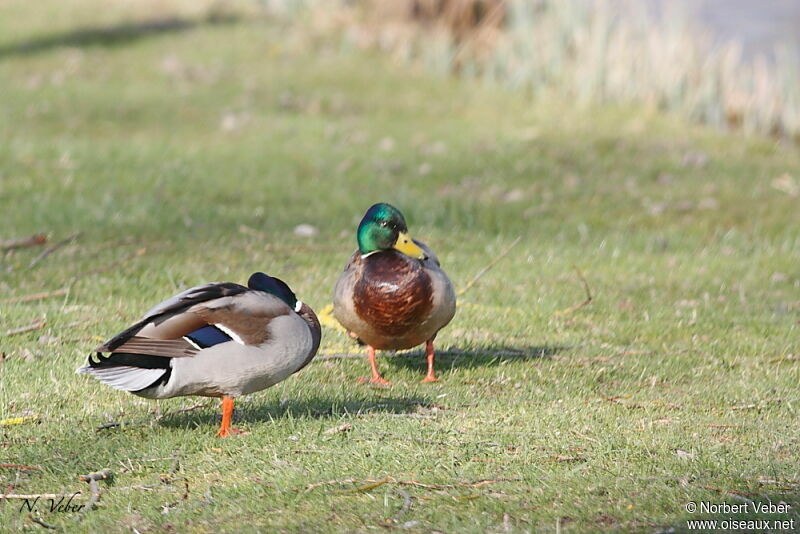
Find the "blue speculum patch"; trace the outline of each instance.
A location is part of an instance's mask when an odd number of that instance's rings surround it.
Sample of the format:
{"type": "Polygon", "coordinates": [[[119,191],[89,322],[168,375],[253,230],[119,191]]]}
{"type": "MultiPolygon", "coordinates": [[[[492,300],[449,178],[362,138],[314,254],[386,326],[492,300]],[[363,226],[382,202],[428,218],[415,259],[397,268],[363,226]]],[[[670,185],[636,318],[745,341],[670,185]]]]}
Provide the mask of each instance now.
{"type": "Polygon", "coordinates": [[[205,348],[233,340],[230,336],[215,326],[213,325],[207,325],[185,336],[201,348],[205,348]]]}

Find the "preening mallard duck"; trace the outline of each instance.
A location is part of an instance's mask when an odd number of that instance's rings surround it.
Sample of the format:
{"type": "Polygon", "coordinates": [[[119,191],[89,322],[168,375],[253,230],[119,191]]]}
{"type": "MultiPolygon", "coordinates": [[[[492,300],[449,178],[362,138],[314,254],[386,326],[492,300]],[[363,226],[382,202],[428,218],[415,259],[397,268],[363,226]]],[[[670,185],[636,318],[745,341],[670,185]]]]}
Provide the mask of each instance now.
{"type": "Polygon", "coordinates": [[[190,395],[222,398],[223,417],[218,436],[229,435],[235,398],[270,387],[303,368],[315,355],[320,343],[321,329],[314,311],[299,300],[288,286],[279,279],[257,272],[250,277],[247,287],[233,283],[211,283],[194,287],[168,299],[149,310],[141,320],[95,349],[97,360],[89,356],[87,365],[76,372],[90,374],[107,385],[146,398],[159,399],[190,395]]]}
{"type": "Polygon", "coordinates": [[[434,339],[439,330],[448,324],[455,314],[456,300],[454,288],[435,255],[426,245],[411,238],[403,215],[397,208],[385,203],[378,203],[369,208],[358,227],[357,234],[358,248],[348,262],[334,289],[334,317],[350,332],[366,343],[372,376],[369,382],[377,384],[390,384],[378,372],[375,355],[375,349],[392,350],[406,349],[426,343],[427,373],[422,382],[436,382],[434,366],[434,339]]]}

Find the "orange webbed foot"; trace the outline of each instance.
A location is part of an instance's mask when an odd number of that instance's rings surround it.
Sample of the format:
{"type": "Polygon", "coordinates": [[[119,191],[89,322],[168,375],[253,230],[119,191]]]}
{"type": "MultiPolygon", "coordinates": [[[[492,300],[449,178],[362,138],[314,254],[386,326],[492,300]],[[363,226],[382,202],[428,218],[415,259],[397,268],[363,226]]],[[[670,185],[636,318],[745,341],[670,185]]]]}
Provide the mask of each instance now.
{"type": "Polygon", "coordinates": [[[364,378],[360,379],[359,383],[368,383],[381,386],[390,386],[391,382],[387,381],[381,376],[377,367],[375,348],[368,344],[367,351],[368,359],[370,364],[371,372],[371,379],[364,378]]]}
{"type": "Polygon", "coordinates": [[[421,383],[428,383],[439,382],[435,375],[435,367],[434,363],[435,357],[435,352],[433,343],[433,339],[426,341],[426,349],[427,371],[425,378],[421,380],[421,383]]]}

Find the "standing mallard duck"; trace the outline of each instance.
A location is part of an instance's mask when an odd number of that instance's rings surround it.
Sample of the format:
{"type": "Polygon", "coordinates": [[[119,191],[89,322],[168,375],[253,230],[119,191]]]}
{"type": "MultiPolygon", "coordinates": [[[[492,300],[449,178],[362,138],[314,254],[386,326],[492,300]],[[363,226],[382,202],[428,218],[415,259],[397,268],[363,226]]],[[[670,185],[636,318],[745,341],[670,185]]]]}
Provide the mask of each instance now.
{"type": "Polygon", "coordinates": [[[270,387],[303,368],[315,355],[321,340],[320,325],[312,309],[301,302],[284,282],[259,272],[251,276],[246,287],[233,283],[211,283],[191,288],[159,304],[146,313],[143,319],[117,335],[96,349],[98,360],[89,357],[87,366],[78,369],[77,373],[88,373],[109,386],[147,398],[156,399],[193,395],[222,398],[223,414],[219,436],[229,436],[235,398],[270,387]]]}
{"type": "Polygon", "coordinates": [[[347,330],[367,344],[372,376],[369,382],[375,384],[390,384],[378,372],[374,350],[402,350],[426,343],[427,373],[422,382],[435,382],[433,341],[438,331],[448,324],[455,314],[456,298],[452,283],[440,267],[438,259],[426,245],[410,238],[404,217],[398,209],[386,203],[378,203],[369,208],[358,227],[357,233],[358,249],[349,260],[334,289],[334,316],[347,330]]]}

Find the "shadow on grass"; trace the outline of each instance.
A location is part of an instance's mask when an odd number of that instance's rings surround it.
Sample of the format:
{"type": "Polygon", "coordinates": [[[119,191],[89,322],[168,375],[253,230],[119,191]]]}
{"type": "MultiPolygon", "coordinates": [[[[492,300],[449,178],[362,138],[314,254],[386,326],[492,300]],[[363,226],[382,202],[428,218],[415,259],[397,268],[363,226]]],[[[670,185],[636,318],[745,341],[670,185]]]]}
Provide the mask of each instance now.
{"type": "MultiPolygon", "coordinates": [[[[267,423],[285,418],[298,419],[337,419],[345,415],[360,415],[377,413],[392,414],[412,414],[422,407],[431,407],[435,405],[431,401],[415,396],[397,396],[354,400],[338,402],[323,398],[274,402],[262,402],[238,403],[233,424],[245,424],[267,423]]],[[[219,425],[221,409],[219,403],[211,402],[205,409],[197,411],[165,414],[157,424],[168,427],[179,428],[207,426],[219,425]]]]}
{"type": "Polygon", "coordinates": [[[784,494],[774,493],[755,494],[732,492],[722,495],[717,492],[710,494],[702,500],[688,500],[683,504],[684,518],[654,532],[661,534],[700,532],[800,532],[800,493],[795,489],[784,494]]]}
{"type": "Polygon", "coordinates": [[[97,27],[81,28],[65,32],[33,38],[29,40],[7,44],[0,47],[0,59],[13,56],[25,56],[45,52],[52,49],[62,47],[78,47],[101,46],[108,47],[124,45],[144,38],[163,34],[183,32],[203,26],[224,25],[236,23],[240,21],[239,17],[231,15],[210,15],[200,19],[192,19],[172,17],[145,21],[123,23],[106,27],[97,27]]]}
{"type": "MultiPolygon", "coordinates": [[[[494,366],[506,361],[533,360],[548,358],[570,348],[565,346],[521,346],[489,345],[484,347],[475,347],[467,349],[460,349],[452,347],[436,351],[436,368],[440,370],[460,368],[470,368],[494,366]]],[[[425,352],[421,350],[399,353],[379,353],[378,358],[389,362],[396,367],[402,367],[423,372],[426,368],[426,361],[425,352]]]]}

